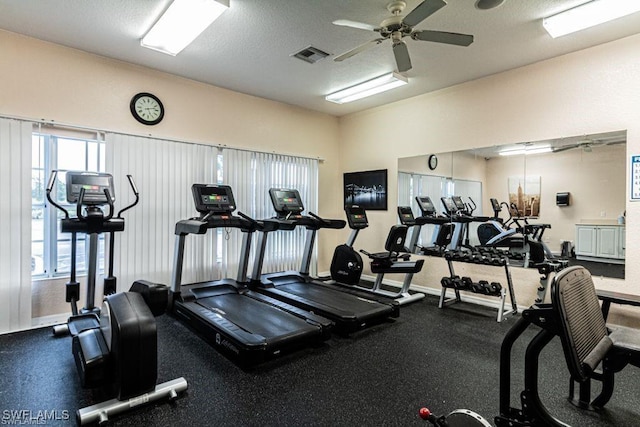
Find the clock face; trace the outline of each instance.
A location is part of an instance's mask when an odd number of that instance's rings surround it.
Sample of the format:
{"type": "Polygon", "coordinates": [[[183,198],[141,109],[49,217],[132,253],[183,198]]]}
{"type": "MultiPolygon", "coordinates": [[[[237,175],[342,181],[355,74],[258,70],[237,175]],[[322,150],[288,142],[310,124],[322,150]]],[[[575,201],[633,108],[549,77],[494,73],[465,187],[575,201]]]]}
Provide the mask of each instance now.
{"type": "Polygon", "coordinates": [[[436,155],[430,155],[428,159],[428,165],[431,170],[435,170],[438,164],[438,160],[436,155]]]}
{"type": "Polygon", "coordinates": [[[163,119],[164,113],[164,108],[159,98],[149,93],[139,93],[132,98],[130,105],[130,109],[133,116],[140,122],[147,125],[154,125],[159,123],[163,119]]]}

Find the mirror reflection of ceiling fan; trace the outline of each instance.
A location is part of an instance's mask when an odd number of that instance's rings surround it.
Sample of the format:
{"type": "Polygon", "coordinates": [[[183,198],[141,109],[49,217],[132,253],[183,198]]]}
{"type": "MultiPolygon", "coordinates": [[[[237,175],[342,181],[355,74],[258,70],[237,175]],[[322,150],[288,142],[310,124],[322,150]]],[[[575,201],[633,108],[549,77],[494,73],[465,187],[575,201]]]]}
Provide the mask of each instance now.
{"type": "Polygon", "coordinates": [[[386,6],[393,16],[382,21],[379,26],[344,19],[333,21],[334,25],[343,26],[380,33],[380,37],[365,43],[338,56],[333,60],[340,62],[381,43],[389,38],[392,42],[392,47],[398,71],[403,72],[410,70],[412,66],[407,46],[403,39],[407,36],[414,40],[435,42],[460,46],[469,46],[475,38],[471,35],[431,30],[416,30],[414,27],[446,5],[445,0],[425,0],[405,16],[401,15],[406,7],[406,1],[393,1],[386,6]]]}
{"type": "Polygon", "coordinates": [[[574,144],[566,145],[552,148],[552,152],[556,153],[579,148],[586,152],[592,152],[593,147],[602,146],[607,146],[621,144],[626,143],[626,140],[615,140],[609,141],[605,140],[601,140],[585,139],[574,144]]]}

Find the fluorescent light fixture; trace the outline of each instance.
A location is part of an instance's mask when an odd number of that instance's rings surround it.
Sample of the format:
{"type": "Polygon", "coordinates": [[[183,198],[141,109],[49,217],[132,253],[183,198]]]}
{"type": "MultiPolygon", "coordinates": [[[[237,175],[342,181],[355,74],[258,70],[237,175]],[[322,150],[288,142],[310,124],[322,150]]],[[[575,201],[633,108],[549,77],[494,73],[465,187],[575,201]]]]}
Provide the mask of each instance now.
{"type": "Polygon", "coordinates": [[[593,0],[586,3],[550,17],[543,19],[543,25],[547,32],[554,38],[578,31],[634,13],[640,11],[640,1],[636,0],[593,0]]]}
{"type": "Polygon", "coordinates": [[[505,150],[499,152],[498,154],[502,156],[524,155],[539,154],[545,153],[552,152],[552,148],[549,146],[542,146],[540,147],[524,148],[505,150]]]}
{"type": "Polygon", "coordinates": [[[328,101],[340,104],[354,101],[366,97],[370,96],[398,87],[408,83],[408,79],[396,72],[392,72],[359,84],[355,86],[344,89],[326,96],[325,99],[328,101]]]}
{"type": "Polygon", "coordinates": [[[229,7],[229,0],[175,0],[156,23],[141,40],[141,46],[174,56],[180,52],[198,36],[229,7]]]}

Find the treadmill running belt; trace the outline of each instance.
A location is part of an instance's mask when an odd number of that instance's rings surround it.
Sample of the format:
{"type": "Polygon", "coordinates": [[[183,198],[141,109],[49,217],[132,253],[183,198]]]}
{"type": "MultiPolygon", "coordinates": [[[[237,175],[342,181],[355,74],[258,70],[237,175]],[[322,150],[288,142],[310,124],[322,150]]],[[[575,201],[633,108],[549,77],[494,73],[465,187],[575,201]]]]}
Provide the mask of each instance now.
{"type": "Polygon", "coordinates": [[[272,281],[278,290],[330,307],[340,312],[353,316],[355,315],[361,318],[366,318],[372,315],[376,315],[382,311],[391,312],[392,310],[390,306],[383,305],[372,300],[355,296],[339,290],[332,289],[318,285],[289,280],[290,284],[273,277],[272,281]]]}
{"type": "Polygon", "coordinates": [[[292,338],[319,334],[319,328],[308,323],[304,320],[267,304],[262,303],[249,297],[238,294],[227,294],[213,297],[199,299],[195,301],[202,306],[220,314],[225,318],[251,334],[255,334],[265,337],[268,346],[292,338]]]}

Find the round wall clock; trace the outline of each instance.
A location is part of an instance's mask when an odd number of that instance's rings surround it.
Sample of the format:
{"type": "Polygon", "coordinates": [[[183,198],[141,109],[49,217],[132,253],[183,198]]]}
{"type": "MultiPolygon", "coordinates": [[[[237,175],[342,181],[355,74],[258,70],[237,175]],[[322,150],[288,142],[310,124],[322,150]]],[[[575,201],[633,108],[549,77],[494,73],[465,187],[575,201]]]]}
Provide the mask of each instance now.
{"type": "Polygon", "coordinates": [[[428,166],[430,170],[435,170],[437,167],[438,163],[438,159],[436,155],[434,154],[433,154],[429,156],[428,161],[428,166]]]}
{"type": "Polygon", "coordinates": [[[150,93],[142,92],[133,96],[130,103],[130,110],[134,118],[144,125],[155,125],[161,122],[164,116],[164,108],[162,103],[158,97],[150,93]]]}

